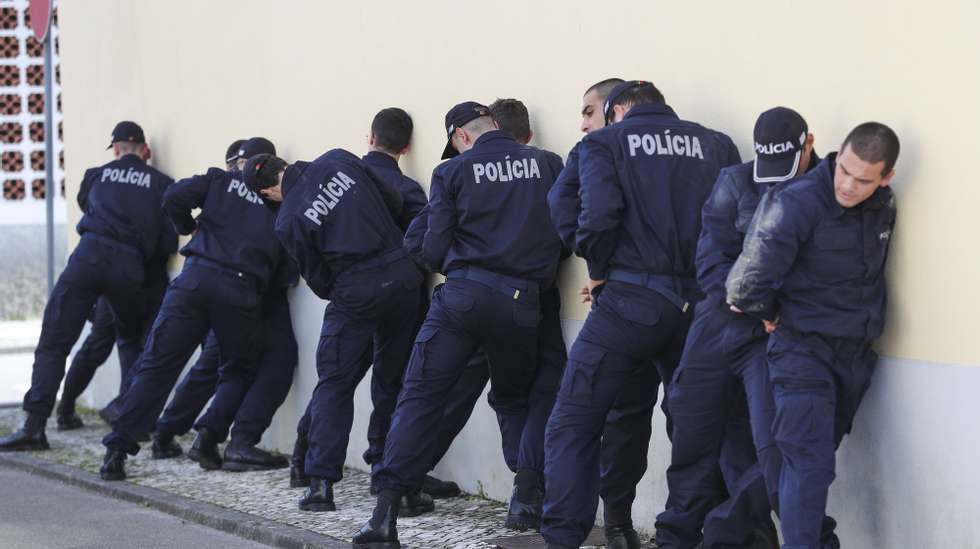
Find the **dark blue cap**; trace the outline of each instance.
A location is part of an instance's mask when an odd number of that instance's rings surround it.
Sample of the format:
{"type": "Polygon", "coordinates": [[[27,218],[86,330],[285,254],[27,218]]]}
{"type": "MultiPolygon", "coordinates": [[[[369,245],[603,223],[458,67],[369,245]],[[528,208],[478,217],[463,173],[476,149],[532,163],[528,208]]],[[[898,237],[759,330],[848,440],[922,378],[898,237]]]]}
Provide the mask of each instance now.
{"type": "Polygon", "coordinates": [[[261,137],[254,137],[245,141],[241,146],[238,153],[238,158],[248,159],[258,154],[267,154],[276,155],[276,149],[273,143],[268,139],[261,137]]]}
{"type": "Polygon", "coordinates": [[[229,145],[226,151],[226,164],[230,164],[236,161],[239,157],[239,150],[246,140],[240,139],[235,141],[229,145]]]}
{"type": "Polygon", "coordinates": [[[248,189],[258,194],[263,189],[275,186],[278,182],[278,174],[286,168],[287,164],[285,161],[270,153],[259,153],[249,157],[243,170],[243,182],[248,189]]]}
{"type": "Polygon", "coordinates": [[[603,110],[606,121],[610,123],[613,114],[612,105],[623,93],[637,88],[648,87],[655,88],[651,82],[639,80],[626,81],[616,85],[607,96],[605,100],[603,110]]]}
{"type": "Polygon", "coordinates": [[[143,130],[137,123],[130,121],[122,121],[117,124],[112,131],[110,144],[107,149],[112,147],[112,144],[119,142],[145,143],[145,138],[143,130]]]}
{"type": "Polygon", "coordinates": [[[796,176],[808,131],[807,123],[799,113],[786,107],[777,107],[766,111],[759,116],[754,129],[754,146],[756,154],[754,165],[754,181],[761,183],[770,183],[786,181],[796,176]]]}
{"type": "Polygon", "coordinates": [[[456,105],[446,114],[445,121],[445,125],[447,133],[448,141],[441,158],[446,159],[457,156],[459,153],[452,144],[451,139],[453,133],[455,129],[463,126],[471,121],[483,116],[491,116],[489,108],[479,103],[471,101],[467,101],[456,105]]]}

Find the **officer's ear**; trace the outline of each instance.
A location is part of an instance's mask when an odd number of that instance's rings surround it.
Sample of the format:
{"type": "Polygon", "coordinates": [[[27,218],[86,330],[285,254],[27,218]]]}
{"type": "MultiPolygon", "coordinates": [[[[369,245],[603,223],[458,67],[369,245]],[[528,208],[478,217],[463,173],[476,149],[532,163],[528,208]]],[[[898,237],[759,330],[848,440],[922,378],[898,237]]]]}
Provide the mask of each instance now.
{"type": "Polygon", "coordinates": [[[529,130],[528,136],[527,140],[525,144],[526,144],[530,143],[533,139],[534,135],[533,130],[529,130]]]}
{"type": "Polygon", "coordinates": [[[368,142],[369,146],[375,146],[376,142],[376,136],[375,131],[371,130],[369,135],[368,142]]]}
{"type": "Polygon", "coordinates": [[[895,174],[895,170],[893,168],[890,173],[883,177],[881,183],[880,182],[880,187],[885,187],[889,186],[891,181],[893,178],[895,174]]]}
{"type": "Polygon", "coordinates": [[[401,155],[405,155],[409,153],[411,149],[411,144],[408,144],[397,154],[401,155]]]}

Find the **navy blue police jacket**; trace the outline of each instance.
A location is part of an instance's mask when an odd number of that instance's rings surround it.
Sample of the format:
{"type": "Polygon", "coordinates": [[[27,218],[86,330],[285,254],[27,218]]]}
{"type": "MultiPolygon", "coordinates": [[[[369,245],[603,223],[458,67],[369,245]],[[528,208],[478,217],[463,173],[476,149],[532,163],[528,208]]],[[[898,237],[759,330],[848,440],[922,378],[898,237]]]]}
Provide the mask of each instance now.
{"type": "Polygon", "coordinates": [[[128,154],[106,164],[86,171],[79,189],[78,200],[83,215],[77,226],[78,233],[83,236],[87,233],[97,234],[137,249],[141,252],[145,263],[151,259],[161,239],[161,231],[166,229],[168,224],[163,208],[163,195],[173,182],[172,178],[148,165],[135,154],[128,154]]]}
{"type": "Polygon", "coordinates": [[[564,246],[570,250],[575,248],[575,238],[581,206],[580,198],[579,157],[580,141],[571,150],[566,159],[564,167],[558,176],[548,195],[549,208],[552,222],[564,246]]]}
{"type": "Polygon", "coordinates": [[[276,234],[286,250],[297,262],[302,275],[312,290],[321,298],[329,299],[338,276],[357,263],[402,247],[402,233],[395,221],[401,216],[402,198],[395,188],[371,173],[370,169],[356,155],[341,149],[333,149],[307,164],[299,177],[291,174],[294,166],[289,167],[283,179],[284,199],[275,228],[276,234]]]}
{"type": "Polygon", "coordinates": [[[282,249],[273,232],[277,208],[265,204],[261,198],[245,186],[241,173],[212,168],[205,173],[177,181],[165,192],[164,205],[179,234],[195,234],[179,253],[189,258],[200,257],[217,263],[227,268],[248,274],[254,278],[260,291],[266,289],[274,270],[278,264],[282,249]],[[200,214],[194,219],[191,211],[200,207],[200,214]]]}
{"type": "Polygon", "coordinates": [[[402,197],[403,201],[402,213],[396,221],[401,230],[405,231],[413,220],[427,203],[426,194],[418,182],[402,173],[397,161],[389,155],[379,151],[371,151],[362,158],[365,164],[371,168],[374,174],[398,190],[402,197]]]}
{"type": "Polygon", "coordinates": [[[587,261],[590,279],[605,280],[610,270],[621,270],[680,278],[694,285],[694,258],[701,225],[701,210],[722,168],[740,162],[737,148],[727,135],[679,118],[666,104],[641,104],[630,109],[622,121],[593,132],[583,139],[580,149],[581,208],[576,235],[576,252],[587,261]]]}
{"type": "MultiPolygon", "coordinates": [[[[161,194],[160,201],[160,211],[164,218],[161,224],[156,243],[151,254],[146,260],[145,264],[144,287],[155,287],[166,286],[169,281],[167,266],[169,259],[178,249],[178,238],[172,224],[163,213],[161,194]]],[[[84,177],[77,196],[77,202],[83,214],[88,214],[90,205],[89,194],[95,184],[100,182],[101,174],[98,168],[89,171],[98,177],[89,177],[89,173],[84,177]]],[[[150,167],[135,155],[126,155],[146,167],[150,167]]],[[[161,177],[170,181],[164,186],[168,186],[174,181],[164,174],[160,173],[161,177]]],[[[108,180],[111,184],[111,171],[108,180]]]]}
{"type": "Polygon", "coordinates": [[[422,261],[439,272],[448,273],[455,269],[471,266],[548,285],[554,280],[562,246],[549,217],[547,195],[562,167],[561,159],[553,153],[518,143],[505,132],[495,130],[482,134],[470,149],[436,167],[432,176],[426,228],[422,244],[422,261]]]}
{"type": "MultiPolygon", "coordinates": [[[[775,183],[755,183],[753,175],[754,161],[723,168],[712,192],[702,210],[702,229],[697,248],[696,262],[698,283],[706,295],[725,297],[725,281],[731,269],[741,252],[744,239],[762,197],[775,183]]],[[[808,171],[815,169],[821,159],[812,151],[808,171]]]]}
{"type": "Polygon", "coordinates": [[[895,197],[888,187],[880,188],[863,203],[852,208],[843,208],[836,200],[834,192],[836,153],[830,155],[813,170],[801,177],[776,186],[764,196],[754,217],[740,256],[729,274],[726,285],[728,301],[746,313],[764,320],[778,320],[779,326],[803,333],[870,342],[882,333],[886,301],[884,267],[896,215],[895,197]]]}

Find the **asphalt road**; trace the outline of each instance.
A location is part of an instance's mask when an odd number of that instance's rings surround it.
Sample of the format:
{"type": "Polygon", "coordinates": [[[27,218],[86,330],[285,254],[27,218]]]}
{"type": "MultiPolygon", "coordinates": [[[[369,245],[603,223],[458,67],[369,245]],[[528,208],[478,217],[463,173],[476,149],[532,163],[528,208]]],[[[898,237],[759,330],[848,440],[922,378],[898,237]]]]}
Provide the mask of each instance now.
{"type": "Polygon", "coordinates": [[[168,549],[176,548],[243,549],[268,549],[268,546],[195,524],[131,503],[108,498],[82,489],[0,466],[0,545],[5,549],[168,549]]]}

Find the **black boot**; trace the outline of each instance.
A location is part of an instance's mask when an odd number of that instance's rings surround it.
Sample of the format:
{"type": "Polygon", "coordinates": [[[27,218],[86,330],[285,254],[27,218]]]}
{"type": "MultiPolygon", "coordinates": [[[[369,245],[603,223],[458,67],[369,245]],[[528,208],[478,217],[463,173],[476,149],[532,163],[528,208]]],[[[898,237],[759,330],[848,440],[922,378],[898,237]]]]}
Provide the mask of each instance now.
{"type": "Polygon", "coordinates": [[[403,517],[414,517],[434,511],[435,508],[433,498],[428,494],[423,491],[416,494],[403,495],[400,499],[400,508],[399,515],[403,517]]]}
{"type": "Polygon", "coordinates": [[[45,430],[46,418],[38,414],[29,413],[24,425],[21,429],[10,435],[0,438],[0,452],[25,451],[48,450],[50,447],[46,439],[45,430]]]}
{"type": "Polygon", "coordinates": [[[84,423],[75,411],[75,406],[73,402],[61,401],[57,409],[56,417],[57,431],[63,431],[74,430],[84,427],[84,423]]]}
{"type": "Polygon", "coordinates": [[[237,440],[233,437],[225,448],[222,469],[228,471],[239,472],[268,470],[286,468],[290,463],[284,456],[266,451],[241,440],[237,440]]]}
{"type": "Polygon", "coordinates": [[[183,452],[182,447],[175,441],[173,436],[154,432],[151,436],[151,450],[153,459],[169,459],[179,457],[183,452]]]}
{"type": "Polygon", "coordinates": [[[293,453],[290,462],[290,488],[306,487],[310,486],[310,479],[305,472],[305,458],[307,447],[301,440],[297,439],[294,445],[293,453]]]}
{"type": "Polygon", "coordinates": [[[604,502],[603,511],[605,529],[606,545],[607,549],[640,549],[642,545],[639,535],[634,528],[632,522],[631,501],[624,503],[611,503],[604,502]]]}
{"type": "Polygon", "coordinates": [[[397,520],[399,513],[399,503],[400,497],[395,493],[385,491],[380,494],[371,519],[353,536],[352,545],[353,549],[401,549],[398,539],[397,528],[397,520]]]}
{"type": "Polygon", "coordinates": [[[640,549],[642,545],[639,535],[632,525],[616,525],[605,527],[606,549],[640,549]]]}
{"type": "Polygon", "coordinates": [[[780,547],[777,530],[771,518],[767,523],[756,528],[753,542],[748,549],[779,549],[780,547]]]}
{"type": "Polygon", "coordinates": [[[303,511],[320,512],[331,512],[336,510],[333,497],[332,484],[326,480],[318,477],[310,477],[310,486],[298,502],[299,509],[303,511]]]}
{"type": "Polygon", "coordinates": [[[126,452],[119,450],[107,449],[103,464],[100,470],[100,477],[106,481],[120,481],[126,479],[125,464],[127,457],[126,452]]]}
{"type": "Polygon", "coordinates": [[[422,491],[428,494],[434,499],[441,499],[457,497],[461,495],[461,491],[458,485],[454,482],[441,480],[430,475],[426,475],[423,484],[422,491]]]}
{"type": "Polygon", "coordinates": [[[505,527],[518,531],[539,530],[542,512],[544,492],[542,475],[536,471],[529,469],[521,469],[515,475],[514,488],[508,511],[505,527]]]}
{"type": "Polygon", "coordinates": [[[201,428],[187,455],[188,458],[198,463],[201,468],[208,470],[216,470],[222,468],[222,459],[218,449],[218,444],[213,434],[206,428],[201,428]]]}

